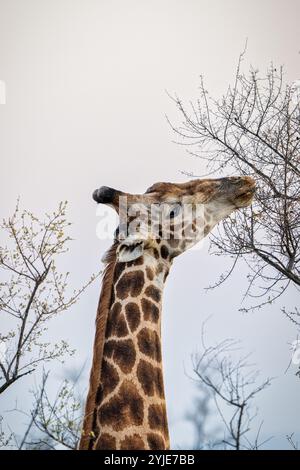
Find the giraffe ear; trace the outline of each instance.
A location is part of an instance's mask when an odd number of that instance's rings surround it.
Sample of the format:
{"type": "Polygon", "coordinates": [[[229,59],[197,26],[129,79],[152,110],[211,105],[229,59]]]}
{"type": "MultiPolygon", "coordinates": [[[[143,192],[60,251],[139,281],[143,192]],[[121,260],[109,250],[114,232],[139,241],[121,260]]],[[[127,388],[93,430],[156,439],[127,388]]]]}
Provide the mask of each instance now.
{"type": "Polygon", "coordinates": [[[118,262],[126,262],[135,260],[142,256],[144,252],[144,240],[132,240],[126,239],[118,246],[116,254],[117,254],[117,258],[118,262]]]}

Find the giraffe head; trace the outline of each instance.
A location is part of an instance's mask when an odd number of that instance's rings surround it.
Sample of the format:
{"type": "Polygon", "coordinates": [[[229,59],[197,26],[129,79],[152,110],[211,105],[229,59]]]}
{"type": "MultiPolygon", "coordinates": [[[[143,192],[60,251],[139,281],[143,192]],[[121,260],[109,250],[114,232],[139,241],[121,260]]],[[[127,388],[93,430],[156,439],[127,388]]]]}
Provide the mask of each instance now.
{"type": "Polygon", "coordinates": [[[120,223],[115,235],[116,241],[118,241],[117,254],[118,261],[125,262],[137,259],[143,255],[147,254],[170,261],[204,238],[213,228],[219,222],[237,209],[246,207],[251,204],[255,189],[255,181],[250,177],[245,176],[241,177],[228,177],[217,179],[197,179],[184,183],[179,184],[160,182],[153,185],[143,194],[130,194],[107,187],[101,187],[93,192],[93,198],[96,202],[109,205],[119,213],[120,223]]]}

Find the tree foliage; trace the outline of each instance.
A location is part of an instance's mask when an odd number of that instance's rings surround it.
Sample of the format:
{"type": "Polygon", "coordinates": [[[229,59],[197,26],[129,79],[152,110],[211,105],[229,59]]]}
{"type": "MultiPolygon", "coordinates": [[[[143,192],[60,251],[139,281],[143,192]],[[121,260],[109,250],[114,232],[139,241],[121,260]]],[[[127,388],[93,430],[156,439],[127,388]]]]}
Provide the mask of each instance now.
{"type": "Polygon", "coordinates": [[[45,220],[41,220],[32,213],[26,210],[21,211],[18,202],[13,216],[1,223],[1,236],[4,242],[0,247],[0,308],[1,322],[0,345],[0,394],[22,377],[33,372],[39,364],[44,364],[55,359],[62,360],[66,354],[74,354],[67,342],[63,340],[53,342],[45,337],[50,320],[71,307],[91,282],[96,278],[94,274],[83,287],[70,293],[68,284],[69,273],[61,273],[57,267],[57,258],[67,251],[71,238],[66,232],[70,224],[66,218],[66,202],[60,204],[57,210],[50,214],[46,214],[45,220]]]}

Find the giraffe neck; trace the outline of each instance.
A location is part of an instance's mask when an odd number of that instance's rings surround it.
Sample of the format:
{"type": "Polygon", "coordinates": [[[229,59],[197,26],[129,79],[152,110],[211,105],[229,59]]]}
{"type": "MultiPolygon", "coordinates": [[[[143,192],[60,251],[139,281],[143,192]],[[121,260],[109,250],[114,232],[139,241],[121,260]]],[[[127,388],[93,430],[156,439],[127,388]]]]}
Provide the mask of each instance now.
{"type": "MultiPolygon", "coordinates": [[[[163,380],[161,349],[161,311],[163,287],[170,265],[150,253],[134,261],[115,264],[101,362],[98,377],[93,374],[93,379],[97,384],[93,383],[94,395],[93,415],[90,427],[88,449],[169,449],[169,438],[163,380]]],[[[94,365],[97,361],[97,350],[95,346],[94,357],[94,365]]]]}

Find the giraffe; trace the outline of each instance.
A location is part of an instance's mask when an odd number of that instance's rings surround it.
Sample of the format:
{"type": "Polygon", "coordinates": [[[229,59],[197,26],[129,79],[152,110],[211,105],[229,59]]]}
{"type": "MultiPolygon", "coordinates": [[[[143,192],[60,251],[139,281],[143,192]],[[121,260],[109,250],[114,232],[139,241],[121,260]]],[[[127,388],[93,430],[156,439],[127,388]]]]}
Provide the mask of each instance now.
{"type": "Polygon", "coordinates": [[[250,205],[255,191],[255,181],[247,176],[214,179],[196,179],[183,183],[155,183],[143,194],[130,194],[107,187],[102,187],[94,191],[93,198],[97,203],[105,204],[115,209],[119,215],[120,225],[116,232],[113,244],[104,257],[105,267],[97,313],[93,358],[81,440],[79,450],[132,450],[136,449],[159,450],[168,449],[170,445],[164,390],[161,345],[161,305],[164,285],[174,259],[205,237],[216,224],[236,210],[250,205]]]}

